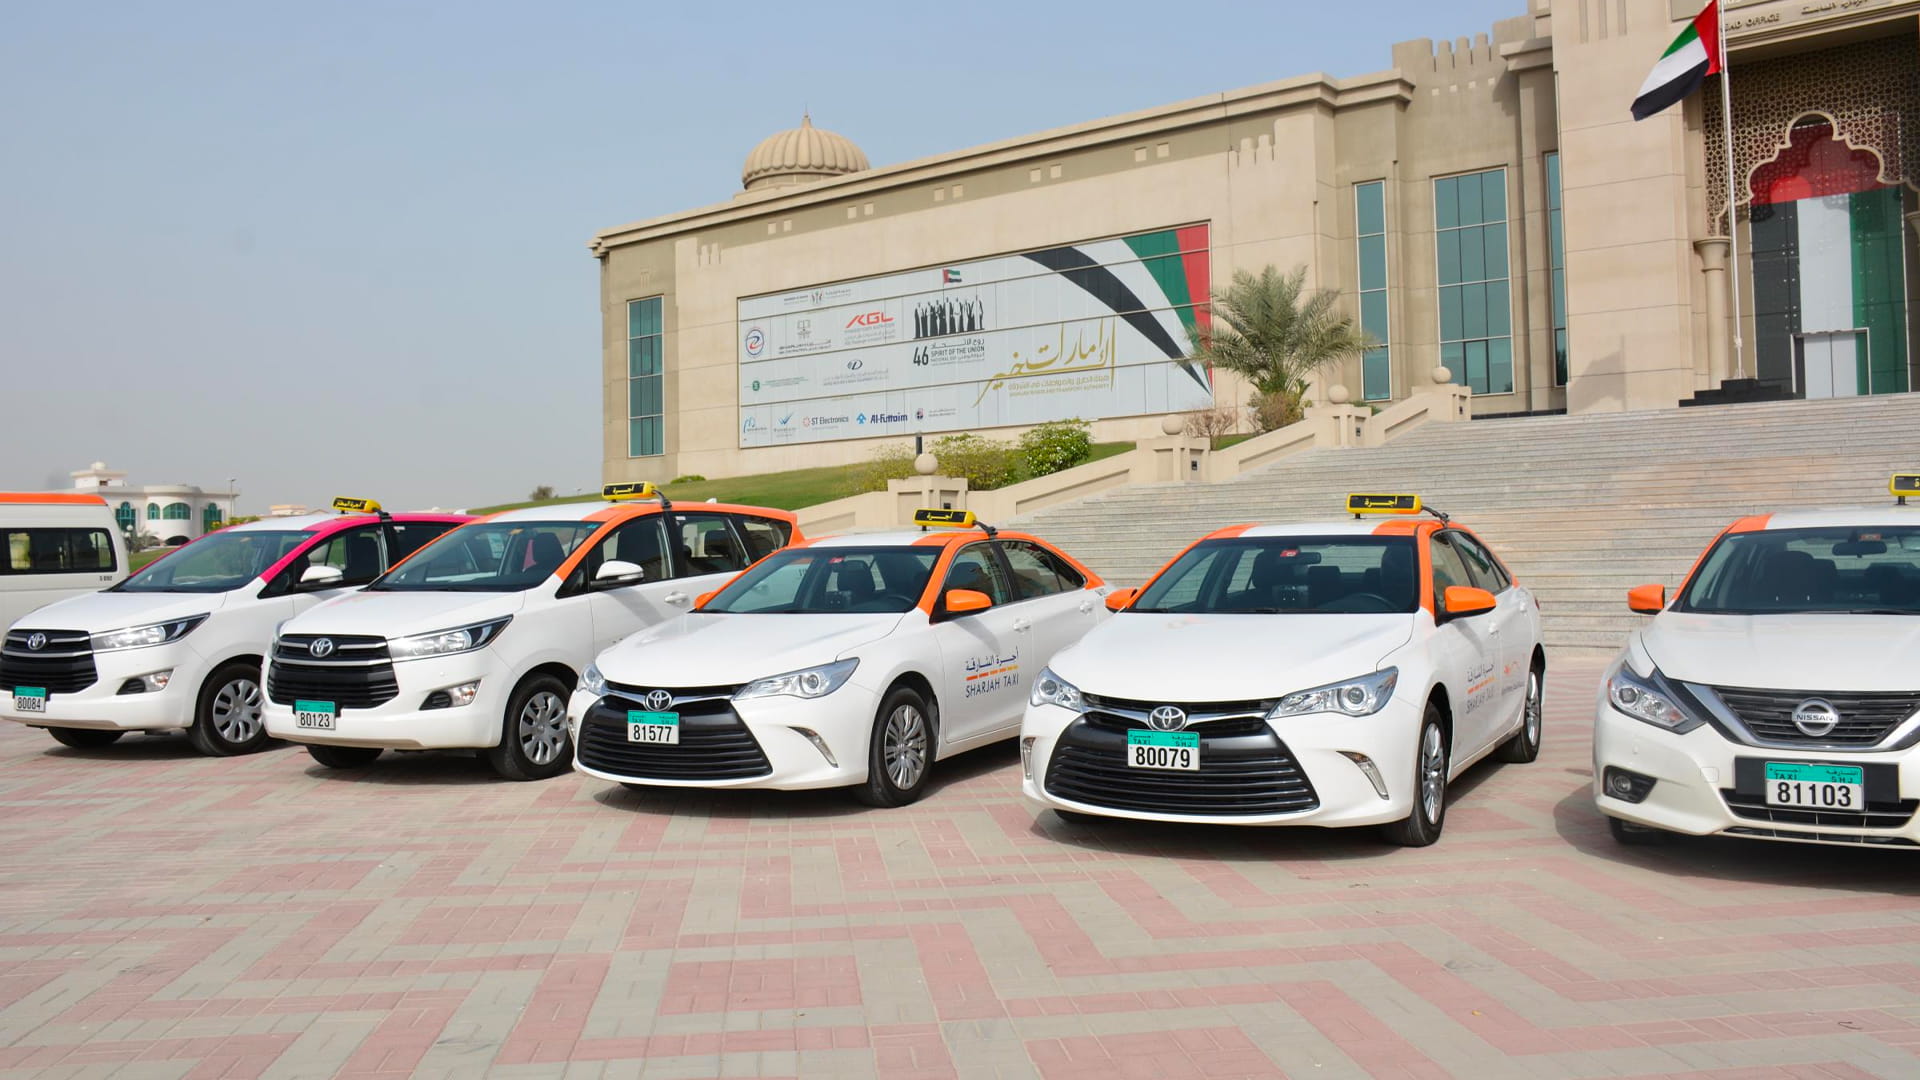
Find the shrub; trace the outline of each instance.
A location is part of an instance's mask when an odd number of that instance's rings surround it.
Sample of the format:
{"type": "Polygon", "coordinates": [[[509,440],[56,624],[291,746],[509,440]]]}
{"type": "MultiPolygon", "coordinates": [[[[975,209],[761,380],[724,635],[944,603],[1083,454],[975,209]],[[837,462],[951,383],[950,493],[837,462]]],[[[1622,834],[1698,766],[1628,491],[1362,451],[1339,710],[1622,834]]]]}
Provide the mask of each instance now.
{"type": "Polygon", "coordinates": [[[535,487],[528,495],[528,501],[542,501],[552,499],[554,495],[554,489],[552,485],[543,484],[535,487]]]}
{"type": "Polygon", "coordinates": [[[1088,422],[1076,419],[1039,424],[1022,435],[1018,442],[1018,454],[1025,476],[1029,478],[1047,475],[1081,464],[1090,457],[1093,443],[1088,422]]]}
{"type": "Polygon", "coordinates": [[[674,484],[681,484],[703,482],[707,479],[703,475],[697,474],[687,474],[675,478],[672,482],[674,484]]]}
{"type": "Polygon", "coordinates": [[[1286,427],[1304,418],[1304,410],[1300,401],[1283,389],[1269,393],[1255,393],[1249,407],[1249,417],[1257,431],[1264,433],[1286,427]]]}
{"type": "Polygon", "coordinates": [[[1206,439],[1216,443],[1219,438],[1234,433],[1240,424],[1241,410],[1232,406],[1218,406],[1212,409],[1198,410],[1186,414],[1184,430],[1187,436],[1206,439]]]}
{"type": "Polygon", "coordinates": [[[905,479],[915,475],[913,464],[916,455],[910,445],[889,445],[876,449],[867,463],[858,467],[856,474],[856,491],[861,492],[886,491],[889,479],[905,479]]]}
{"type": "Polygon", "coordinates": [[[988,490],[1008,485],[1020,479],[1020,463],[1013,447],[1007,443],[983,438],[968,432],[931,440],[927,448],[939,461],[938,472],[942,475],[967,479],[971,490],[988,490]]]}

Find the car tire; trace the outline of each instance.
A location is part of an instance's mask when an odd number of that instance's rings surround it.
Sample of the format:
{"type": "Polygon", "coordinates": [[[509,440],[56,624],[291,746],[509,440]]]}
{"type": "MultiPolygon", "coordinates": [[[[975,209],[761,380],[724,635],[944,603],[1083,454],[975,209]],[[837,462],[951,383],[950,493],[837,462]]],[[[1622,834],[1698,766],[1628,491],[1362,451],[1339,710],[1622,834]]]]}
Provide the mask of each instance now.
{"type": "Polygon", "coordinates": [[[1610,833],[1616,842],[1625,846],[1650,846],[1662,843],[1664,839],[1664,833],[1660,830],[1627,822],[1621,819],[1608,816],[1607,820],[1610,833]]]}
{"type": "Polygon", "coordinates": [[[547,779],[570,770],[572,766],[572,745],[566,717],[566,701],[572,690],[554,675],[540,674],[525,679],[510,697],[503,717],[500,743],[486,752],[490,767],[502,778],[518,781],[547,779]]]}
{"type": "Polygon", "coordinates": [[[46,729],[55,740],[65,746],[78,749],[91,749],[104,747],[118,741],[125,733],[120,730],[86,729],[80,728],[52,727],[46,729]]]}
{"type": "Polygon", "coordinates": [[[1523,721],[1519,731],[1496,748],[1494,755],[1496,760],[1504,763],[1523,764],[1536,760],[1540,751],[1543,728],[1544,690],[1544,673],[1537,663],[1529,670],[1523,721]]]}
{"type": "Polygon", "coordinates": [[[1407,818],[1382,827],[1387,841],[1399,846],[1420,847],[1431,845],[1440,838],[1445,818],[1449,753],[1444,718],[1438,706],[1430,701],[1426,707],[1416,747],[1413,780],[1413,806],[1407,818]]]}
{"type": "Polygon", "coordinates": [[[200,689],[192,724],[188,728],[189,742],[203,755],[221,757],[250,752],[266,745],[268,738],[262,714],[264,699],[259,665],[239,660],[219,667],[207,678],[200,689]]]}
{"type": "Polygon", "coordinates": [[[908,685],[898,685],[886,695],[875,717],[871,730],[867,782],[854,789],[855,798],[867,805],[877,807],[898,807],[914,802],[926,791],[933,766],[936,732],[931,710],[921,694],[908,685]]]}
{"type": "Polygon", "coordinates": [[[382,755],[382,749],[377,747],[356,747],[329,745],[309,744],[306,749],[313,760],[326,768],[342,770],[367,767],[382,755]]]}

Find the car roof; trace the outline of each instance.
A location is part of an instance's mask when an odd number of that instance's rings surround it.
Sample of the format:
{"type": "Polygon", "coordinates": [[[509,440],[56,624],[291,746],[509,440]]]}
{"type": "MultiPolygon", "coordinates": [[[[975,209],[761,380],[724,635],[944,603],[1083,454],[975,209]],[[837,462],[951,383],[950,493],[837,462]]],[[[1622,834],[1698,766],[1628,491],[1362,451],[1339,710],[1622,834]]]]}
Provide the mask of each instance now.
{"type": "Polygon", "coordinates": [[[1339,536],[1371,536],[1380,534],[1381,521],[1377,518],[1365,520],[1339,520],[1275,524],[1257,524],[1247,527],[1237,534],[1242,537],[1274,537],[1316,535],[1339,536]]]}
{"type": "MultiPolygon", "coordinates": [[[[848,533],[813,539],[800,546],[817,547],[944,547],[963,542],[987,540],[989,536],[985,531],[978,529],[921,529],[915,528],[861,533],[848,533]]],[[[1058,547],[1029,533],[999,530],[992,537],[997,539],[1039,542],[1053,549],[1058,547]]]]}
{"type": "Polygon", "coordinates": [[[1920,525],[1920,505],[1899,506],[1890,503],[1878,506],[1790,511],[1769,515],[1760,529],[1769,530],[1824,527],[1848,527],[1902,525],[1920,525]]]}
{"type": "MultiPolygon", "coordinates": [[[[491,522],[568,522],[581,521],[602,522],[623,520],[660,513],[662,508],[656,501],[637,502],[582,501],[570,503],[559,503],[504,511],[479,519],[491,522]]],[[[793,522],[797,520],[791,512],[771,508],[724,503],[690,502],[672,504],[675,512],[716,512],[745,514],[793,522]]]]}
{"type": "MultiPolygon", "coordinates": [[[[309,514],[263,518],[253,521],[227,527],[220,532],[273,532],[296,531],[321,532],[381,521],[377,515],[315,512],[309,514]]],[[[399,513],[390,515],[390,520],[401,523],[463,523],[473,519],[466,515],[435,513],[399,513]]]]}
{"type": "Polygon", "coordinates": [[[0,504],[21,505],[76,505],[107,506],[105,499],[98,495],[75,492],[0,492],[0,504]]]}

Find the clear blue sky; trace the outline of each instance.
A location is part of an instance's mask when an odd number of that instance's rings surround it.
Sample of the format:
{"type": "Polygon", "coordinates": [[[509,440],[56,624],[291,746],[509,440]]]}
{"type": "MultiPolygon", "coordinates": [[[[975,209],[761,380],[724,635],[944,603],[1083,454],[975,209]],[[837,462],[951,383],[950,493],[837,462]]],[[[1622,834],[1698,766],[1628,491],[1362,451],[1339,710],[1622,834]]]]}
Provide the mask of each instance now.
{"type": "Polygon", "coordinates": [[[728,199],[748,149],[810,108],[817,124],[853,137],[876,166],[1314,70],[1349,76],[1387,68],[1394,40],[1471,35],[1526,9],[1523,0],[1410,0],[1057,4],[990,0],[968,4],[331,3],[18,3],[0,26],[0,442],[0,489],[66,485],[66,473],[101,457],[139,482],[240,483],[242,512],[352,492],[400,506],[465,506],[522,497],[536,483],[568,491],[598,485],[600,443],[598,269],[584,247],[596,229],[728,199]]]}

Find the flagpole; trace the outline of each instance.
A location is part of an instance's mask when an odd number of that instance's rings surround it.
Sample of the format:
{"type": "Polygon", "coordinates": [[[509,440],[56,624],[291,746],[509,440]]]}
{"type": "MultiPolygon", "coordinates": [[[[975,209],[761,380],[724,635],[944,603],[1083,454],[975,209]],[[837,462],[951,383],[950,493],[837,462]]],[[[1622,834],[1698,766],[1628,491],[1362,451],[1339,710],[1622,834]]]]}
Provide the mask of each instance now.
{"type": "Polygon", "coordinates": [[[1729,278],[1732,297],[1732,335],[1738,378],[1745,379],[1740,278],[1739,271],[1740,243],[1738,233],[1736,176],[1732,122],[1729,68],[1724,0],[1716,2],[1716,21],[1718,29],[1724,148],[1727,177],[1727,206],[1731,259],[1729,278]]]}

